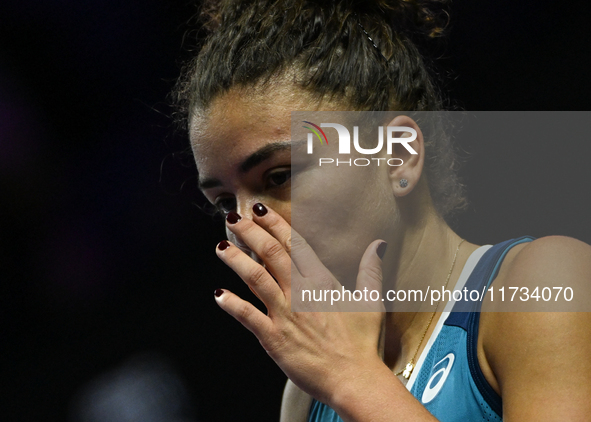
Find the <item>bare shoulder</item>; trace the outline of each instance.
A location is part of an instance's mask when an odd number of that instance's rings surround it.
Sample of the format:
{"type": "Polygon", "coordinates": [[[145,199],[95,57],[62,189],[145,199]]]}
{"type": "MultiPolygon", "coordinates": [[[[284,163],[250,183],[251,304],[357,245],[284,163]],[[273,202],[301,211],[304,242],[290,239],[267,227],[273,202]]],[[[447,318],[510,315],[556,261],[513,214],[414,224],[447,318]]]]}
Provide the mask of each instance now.
{"type": "Polygon", "coordinates": [[[515,282],[519,279],[544,281],[548,280],[555,281],[576,280],[591,275],[591,246],[573,238],[562,236],[548,236],[524,244],[519,248],[515,248],[516,252],[506,265],[499,277],[505,282],[515,282]]]}
{"type": "Polygon", "coordinates": [[[296,386],[292,381],[288,379],[284,390],[281,408],[280,422],[306,422],[307,420],[309,409],[313,398],[296,386]]]}
{"type": "MultiPolygon", "coordinates": [[[[591,403],[588,399],[591,393],[591,312],[556,312],[502,312],[484,313],[481,317],[479,345],[479,360],[485,371],[489,371],[487,378],[503,399],[504,420],[578,420],[591,413],[591,403]]],[[[568,288],[587,303],[591,297],[591,246],[569,237],[553,236],[536,240],[515,250],[499,273],[499,286],[538,289],[537,293],[552,293],[552,302],[556,293],[568,288]]],[[[544,300],[541,298],[529,298],[529,300],[544,300]]]]}
{"type": "MultiPolygon", "coordinates": [[[[591,246],[578,240],[562,236],[552,236],[538,239],[515,248],[508,255],[494,283],[496,296],[493,300],[504,305],[502,309],[516,312],[484,312],[482,318],[485,322],[486,332],[495,333],[500,337],[498,341],[511,338],[507,330],[519,334],[520,338],[532,340],[537,337],[541,341],[550,342],[543,334],[554,333],[553,338],[566,331],[573,335],[573,329],[577,327],[584,331],[591,331],[591,325],[587,325],[591,320],[591,246]],[[541,308],[552,312],[517,312],[525,310],[541,310],[541,308]],[[499,289],[505,287],[504,296],[499,295],[499,289]],[[524,303],[532,306],[519,306],[524,303]],[[563,293],[570,288],[567,294],[563,293]]],[[[570,343],[577,340],[573,338],[570,343]]]]}
{"type": "Polygon", "coordinates": [[[489,295],[485,309],[491,310],[538,311],[591,311],[591,246],[573,238],[561,236],[549,236],[516,246],[509,251],[495,280],[493,293],[498,293],[494,299],[489,295]],[[492,306],[487,307],[492,299],[492,306]]]}

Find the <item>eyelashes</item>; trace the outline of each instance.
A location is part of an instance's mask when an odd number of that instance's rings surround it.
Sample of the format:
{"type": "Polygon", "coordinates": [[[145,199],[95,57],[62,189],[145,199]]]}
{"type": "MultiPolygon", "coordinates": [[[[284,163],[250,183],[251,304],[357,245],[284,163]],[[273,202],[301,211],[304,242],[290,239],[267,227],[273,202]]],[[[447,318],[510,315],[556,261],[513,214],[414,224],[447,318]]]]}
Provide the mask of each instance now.
{"type": "Polygon", "coordinates": [[[227,214],[236,209],[236,201],[234,197],[224,197],[226,198],[221,198],[215,202],[214,207],[216,208],[217,212],[225,217],[227,214]]]}
{"type": "Polygon", "coordinates": [[[286,169],[279,171],[273,172],[268,175],[268,182],[269,187],[279,187],[285,184],[291,180],[291,169],[286,169]]]}
{"type": "MultiPolygon", "coordinates": [[[[274,169],[265,176],[264,183],[264,191],[271,191],[276,190],[276,195],[284,196],[278,192],[283,192],[291,187],[291,177],[292,175],[291,168],[284,168],[280,169],[274,169]]],[[[235,196],[232,196],[228,194],[223,194],[218,197],[213,204],[208,203],[209,212],[207,213],[214,217],[219,216],[225,217],[229,213],[236,210],[237,205],[235,196]]]]}

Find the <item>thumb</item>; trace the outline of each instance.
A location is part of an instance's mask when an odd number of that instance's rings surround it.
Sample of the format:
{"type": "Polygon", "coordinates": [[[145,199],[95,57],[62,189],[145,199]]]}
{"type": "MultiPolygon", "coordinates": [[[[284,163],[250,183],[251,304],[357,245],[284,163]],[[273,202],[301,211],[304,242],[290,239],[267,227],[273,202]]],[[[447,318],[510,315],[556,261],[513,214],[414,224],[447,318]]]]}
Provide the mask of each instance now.
{"type": "Polygon", "coordinates": [[[382,281],[382,257],[383,257],[387,247],[387,242],[380,240],[374,240],[367,248],[361,260],[357,278],[356,289],[362,291],[366,289],[370,291],[374,290],[378,291],[381,297],[382,281]]]}

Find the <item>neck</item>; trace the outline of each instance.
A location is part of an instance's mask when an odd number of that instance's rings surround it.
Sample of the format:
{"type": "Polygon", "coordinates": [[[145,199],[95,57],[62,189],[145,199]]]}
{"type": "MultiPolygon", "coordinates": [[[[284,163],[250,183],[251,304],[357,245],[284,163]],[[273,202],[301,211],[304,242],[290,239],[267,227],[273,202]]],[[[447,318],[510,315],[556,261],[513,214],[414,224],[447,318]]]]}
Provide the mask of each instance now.
{"type": "MultiPolygon", "coordinates": [[[[447,283],[447,290],[453,289],[469,256],[478,246],[465,242],[458,248],[462,239],[440,218],[435,213],[431,213],[417,224],[401,225],[407,228],[396,241],[396,247],[391,249],[396,255],[389,259],[393,264],[384,272],[384,288],[398,290],[418,289],[425,292],[428,286],[432,290],[440,290],[447,283]]],[[[424,303],[405,302],[405,305],[414,304],[408,308],[409,312],[389,312],[385,317],[384,362],[395,371],[402,369],[416,354],[415,364],[436,325],[445,303],[431,302],[429,297],[424,303]]]]}

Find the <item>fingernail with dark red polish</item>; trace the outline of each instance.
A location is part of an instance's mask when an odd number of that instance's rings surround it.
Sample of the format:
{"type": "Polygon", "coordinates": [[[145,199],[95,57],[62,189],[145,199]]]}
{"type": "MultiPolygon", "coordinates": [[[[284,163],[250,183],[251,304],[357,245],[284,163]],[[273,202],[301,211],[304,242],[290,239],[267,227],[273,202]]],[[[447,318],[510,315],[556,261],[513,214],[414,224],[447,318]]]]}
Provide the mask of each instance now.
{"type": "Polygon", "coordinates": [[[237,213],[232,211],[227,215],[226,220],[231,224],[235,224],[241,220],[241,216],[237,213]]]}
{"type": "Polygon", "coordinates": [[[227,249],[230,245],[228,241],[224,240],[218,244],[218,249],[223,251],[223,250],[227,249]]]}
{"type": "Polygon", "coordinates": [[[388,245],[387,242],[383,242],[378,246],[377,251],[377,255],[382,259],[386,251],[388,245]]]}
{"type": "Polygon", "coordinates": [[[266,208],[263,204],[259,203],[256,203],[253,207],[253,212],[259,217],[265,216],[264,215],[268,212],[266,208]]]}
{"type": "Polygon", "coordinates": [[[219,297],[225,292],[221,289],[216,289],[214,292],[214,293],[216,297],[219,297]]]}

